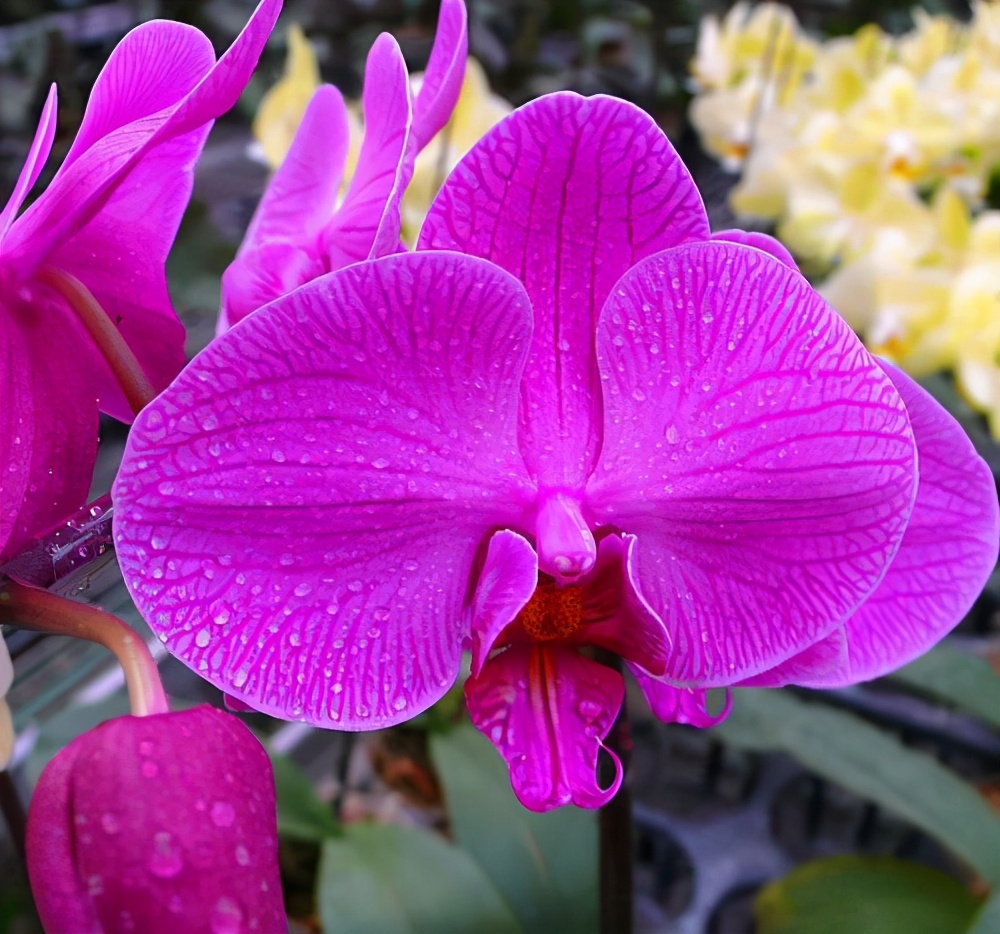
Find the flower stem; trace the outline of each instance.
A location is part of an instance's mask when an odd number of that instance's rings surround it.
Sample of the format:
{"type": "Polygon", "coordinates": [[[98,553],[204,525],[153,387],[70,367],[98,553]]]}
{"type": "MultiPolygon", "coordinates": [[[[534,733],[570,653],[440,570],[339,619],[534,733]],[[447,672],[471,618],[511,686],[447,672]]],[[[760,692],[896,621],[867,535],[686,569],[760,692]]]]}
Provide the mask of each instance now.
{"type": "MultiPolygon", "coordinates": [[[[632,815],[631,791],[625,782],[614,797],[599,810],[599,860],[600,934],[619,934],[633,930],[632,815]]],[[[607,747],[618,756],[624,769],[628,771],[631,755],[631,741],[626,702],[622,708],[606,740],[607,747]]],[[[616,659],[616,669],[621,670],[620,662],[616,659]]]]}
{"type": "Polygon", "coordinates": [[[95,607],[73,601],[42,589],[8,580],[0,584],[0,622],[35,631],[83,638],[103,645],[114,654],[124,670],[132,714],[139,716],[169,712],[169,707],[155,663],[144,641],[128,626],[118,618],[95,607]]]}
{"type": "Polygon", "coordinates": [[[129,405],[136,414],[157,395],[128,344],[115,324],[88,288],[74,276],[51,265],[44,265],[36,272],[36,279],[60,294],[74,311],[109,365],[124,393],[129,405]]]}

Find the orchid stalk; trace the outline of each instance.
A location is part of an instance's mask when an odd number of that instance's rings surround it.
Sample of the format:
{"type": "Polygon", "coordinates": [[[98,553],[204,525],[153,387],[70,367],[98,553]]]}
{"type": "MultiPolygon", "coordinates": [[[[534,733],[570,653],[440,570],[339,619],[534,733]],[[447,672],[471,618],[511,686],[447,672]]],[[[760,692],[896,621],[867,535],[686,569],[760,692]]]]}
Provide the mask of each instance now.
{"type": "Polygon", "coordinates": [[[20,628],[57,635],[66,635],[84,639],[100,644],[113,653],[124,672],[132,715],[139,716],[167,713],[169,708],[155,662],[144,641],[120,619],[98,608],[65,598],[42,589],[7,580],[0,585],[0,621],[20,628]]]}

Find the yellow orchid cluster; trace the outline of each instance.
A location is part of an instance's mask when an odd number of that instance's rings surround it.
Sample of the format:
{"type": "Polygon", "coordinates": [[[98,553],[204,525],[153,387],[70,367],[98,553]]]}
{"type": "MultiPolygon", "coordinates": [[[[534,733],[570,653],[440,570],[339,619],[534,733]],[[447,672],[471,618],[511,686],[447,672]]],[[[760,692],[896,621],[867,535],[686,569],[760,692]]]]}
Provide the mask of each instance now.
{"type": "Polygon", "coordinates": [[[869,24],[852,36],[818,43],[805,36],[790,9],[775,3],[737,4],[724,19],[703,19],[691,75],[698,91],[690,115],[706,149],[742,175],[730,198],[736,213],[775,222],[778,236],[812,275],[833,271],[820,291],[850,321],[870,347],[917,375],[951,368],[966,399],[989,416],[992,433],[1000,439],[1000,212],[981,210],[992,172],[1000,171],[1000,1],[975,0],[969,24],[915,9],[913,30],[896,38],[869,24]]]}
{"type": "MultiPolygon", "coordinates": [[[[412,179],[404,195],[402,206],[404,239],[413,244],[430,204],[448,173],[485,133],[511,111],[511,106],[503,99],[491,92],[484,71],[476,60],[469,58],[460,95],[449,122],[417,157],[412,179]]],[[[314,50],[300,28],[293,23],[288,32],[288,49],[284,76],[263,96],[253,123],[253,131],[260,153],[272,169],[279,166],[287,153],[311,96],[320,83],[320,74],[314,50]]],[[[350,137],[343,184],[345,189],[355,170],[363,132],[360,105],[352,104],[348,106],[350,137]]],[[[411,77],[412,93],[417,94],[423,77],[419,72],[411,77]]]]}

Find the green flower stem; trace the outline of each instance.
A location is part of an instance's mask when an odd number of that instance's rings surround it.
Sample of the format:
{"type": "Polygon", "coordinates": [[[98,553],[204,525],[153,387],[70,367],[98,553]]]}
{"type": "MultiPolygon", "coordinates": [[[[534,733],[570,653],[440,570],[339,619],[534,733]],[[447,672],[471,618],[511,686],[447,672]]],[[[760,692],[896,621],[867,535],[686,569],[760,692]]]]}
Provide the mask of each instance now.
{"type": "Polygon", "coordinates": [[[144,641],[120,619],[95,607],[80,603],[35,587],[8,580],[0,584],[0,622],[35,631],[78,637],[101,644],[113,653],[124,670],[132,714],[139,716],[169,712],[169,707],[155,663],[144,641]]]}

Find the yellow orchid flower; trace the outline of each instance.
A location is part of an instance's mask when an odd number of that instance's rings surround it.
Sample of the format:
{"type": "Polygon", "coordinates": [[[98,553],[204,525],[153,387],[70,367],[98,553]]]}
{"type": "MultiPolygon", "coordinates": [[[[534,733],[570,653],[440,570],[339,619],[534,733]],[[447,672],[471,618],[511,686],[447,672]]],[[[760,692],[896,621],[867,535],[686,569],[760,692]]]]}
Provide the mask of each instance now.
{"type": "Polygon", "coordinates": [[[272,169],[277,168],[285,158],[310,98],[320,83],[320,74],[314,50],[299,25],[292,22],[287,33],[287,54],[284,75],[262,98],[253,122],[252,131],[261,148],[265,159],[272,169]]]}

